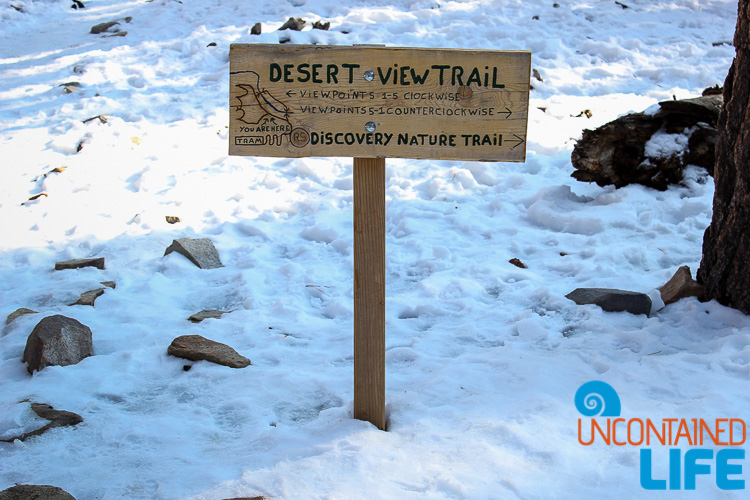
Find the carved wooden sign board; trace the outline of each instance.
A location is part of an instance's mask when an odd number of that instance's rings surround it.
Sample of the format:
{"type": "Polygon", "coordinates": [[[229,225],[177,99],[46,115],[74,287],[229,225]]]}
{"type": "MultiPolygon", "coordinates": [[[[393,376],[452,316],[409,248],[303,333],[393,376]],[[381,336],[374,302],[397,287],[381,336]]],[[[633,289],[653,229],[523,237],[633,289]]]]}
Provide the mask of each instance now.
{"type": "Polygon", "coordinates": [[[503,161],[525,161],[531,52],[523,51],[502,51],[291,45],[235,44],[230,49],[230,97],[229,151],[230,155],[283,157],[334,156],[353,157],[354,400],[352,413],[356,419],[367,420],[382,430],[387,428],[385,405],[385,192],[385,158],[503,161]]]}
{"type": "Polygon", "coordinates": [[[320,156],[373,157],[521,162],[525,159],[531,53],[526,51],[400,48],[361,46],[326,46],[275,44],[232,44],[230,51],[230,155],[247,156],[298,157],[320,156]]]}

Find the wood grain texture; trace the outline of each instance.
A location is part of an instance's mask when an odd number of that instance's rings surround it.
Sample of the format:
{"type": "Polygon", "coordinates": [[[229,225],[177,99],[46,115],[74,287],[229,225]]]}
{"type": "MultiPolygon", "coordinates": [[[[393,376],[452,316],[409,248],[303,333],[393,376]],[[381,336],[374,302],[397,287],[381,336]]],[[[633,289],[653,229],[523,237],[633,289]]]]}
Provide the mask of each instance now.
{"type": "Polygon", "coordinates": [[[385,158],[354,158],[354,318],[354,418],[371,422],[379,429],[386,430],[385,405],[385,158]]]}
{"type": "Polygon", "coordinates": [[[233,44],[230,49],[229,130],[230,139],[229,152],[233,155],[289,157],[323,156],[377,157],[501,161],[525,161],[531,55],[528,51],[516,51],[261,44],[233,44]]]}

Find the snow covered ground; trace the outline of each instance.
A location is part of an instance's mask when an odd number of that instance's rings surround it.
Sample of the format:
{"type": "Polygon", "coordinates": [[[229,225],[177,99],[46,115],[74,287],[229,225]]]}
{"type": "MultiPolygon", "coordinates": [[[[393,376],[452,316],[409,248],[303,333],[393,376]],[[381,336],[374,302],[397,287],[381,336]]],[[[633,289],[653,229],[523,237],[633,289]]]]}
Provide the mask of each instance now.
{"type": "MultiPolygon", "coordinates": [[[[79,499],[216,499],[261,495],[282,499],[447,498],[746,498],[746,491],[720,491],[711,476],[698,476],[696,492],[649,492],[639,486],[639,447],[578,444],[574,393],[587,380],[604,380],[618,390],[625,418],[750,418],[750,319],[734,310],[688,298],[646,317],[577,305],[563,296],[577,287],[612,287],[652,293],[685,264],[697,271],[703,234],[711,218],[713,180],[694,168],[683,184],[662,193],[634,185],[617,190],[572,180],[570,154],[582,131],[666,99],[689,97],[723,81],[734,54],[735,0],[623,0],[557,0],[355,0],[84,0],[86,9],[71,10],[71,0],[2,0],[0,10],[0,318],[23,306],[40,312],[15,319],[0,335],[0,439],[42,426],[29,409],[28,399],[81,414],[85,422],[21,442],[0,443],[0,490],[18,483],[59,485],[79,499]],[[348,158],[283,159],[227,157],[228,51],[231,42],[279,42],[278,28],[291,16],[308,19],[305,31],[283,33],[294,43],[348,44],[532,50],[532,64],[544,81],[532,80],[527,161],[523,164],[401,160],[387,161],[387,433],[352,418],[352,164],[348,158]],[[53,314],[72,316],[93,329],[95,355],[74,366],[47,368],[30,378],[21,359],[27,336],[42,316],[53,314]],[[184,372],[185,361],[165,354],[173,337],[194,333],[229,344],[254,362],[240,371],[200,361],[184,372]],[[178,237],[211,237],[226,267],[202,271],[176,253],[163,258],[165,248],[178,237]],[[105,256],[107,270],[52,271],[57,260],[105,256]],[[106,279],[117,283],[91,306],[67,306],[106,279]],[[234,311],[220,319],[191,324],[186,317],[208,308],[234,311]],[[126,36],[90,35],[91,26],[115,19],[126,36]],[[318,18],[332,23],[330,31],[309,30],[318,18]],[[255,22],[262,22],[263,35],[249,34],[255,22]],[[527,270],[509,264],[511,257],[525,262],[527,270]],[[178,216],[182,222],[170,226],[164,216],[178,216]],[[60,84],[79,83],[69,94],[60,84]]],[[[666,447],[654,450],[654,476],[666,477],[666,447]]],[[[741,478],[750,479],[750,461],[744,460],[741,478]]]]}

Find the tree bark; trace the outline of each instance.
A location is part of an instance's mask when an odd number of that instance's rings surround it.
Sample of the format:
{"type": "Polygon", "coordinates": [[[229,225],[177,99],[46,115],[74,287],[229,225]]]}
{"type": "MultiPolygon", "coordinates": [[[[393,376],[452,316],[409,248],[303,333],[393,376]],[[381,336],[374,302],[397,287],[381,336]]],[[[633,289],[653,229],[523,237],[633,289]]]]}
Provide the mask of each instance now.
{"type": "Polygon", "coordinates": [[[739,0],[737,24],[734,39],[736,55],[724,85],[724,107],[720,115],[718,127],[720,134],[716,144],[715,187],[712,222],[704,234],[703,255],[697,278],[706,288],[706,298],[715,299],[723,304],[740,310],[746,314],[750,314],[750,0],[739,0]]]}

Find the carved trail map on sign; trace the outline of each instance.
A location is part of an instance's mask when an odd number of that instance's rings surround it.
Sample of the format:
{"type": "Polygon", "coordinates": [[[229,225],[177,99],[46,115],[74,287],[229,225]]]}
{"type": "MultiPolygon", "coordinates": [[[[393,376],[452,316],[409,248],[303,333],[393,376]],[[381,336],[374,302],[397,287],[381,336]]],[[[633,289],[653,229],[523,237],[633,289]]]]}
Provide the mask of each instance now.
{"type": "Polygon", "coordinates": [[[421,158],[452,160],[525,161],[531,52],[477,50],[293,45],[233,44],[230,51],[230,155],[247,156],[300,157],[314,156],[421,158]]]}

